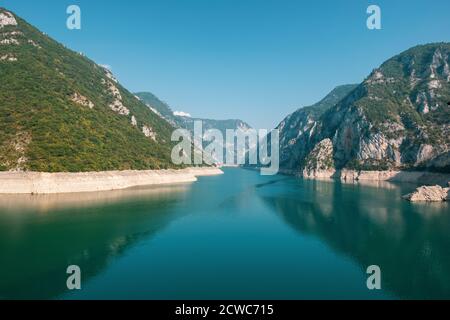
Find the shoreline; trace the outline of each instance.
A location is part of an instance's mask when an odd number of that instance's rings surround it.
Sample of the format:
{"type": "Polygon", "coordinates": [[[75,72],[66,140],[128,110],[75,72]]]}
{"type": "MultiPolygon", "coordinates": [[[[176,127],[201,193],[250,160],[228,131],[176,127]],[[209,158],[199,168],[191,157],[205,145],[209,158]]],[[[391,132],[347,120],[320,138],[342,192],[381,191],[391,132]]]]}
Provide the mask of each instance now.
{"type": "Polygon", "coordinates": [[[138,170],[116,171],[73,173],[53,173],[31,172],[0,172],[0,194],[56,194],[107,191],[128,189],[134,187],[196,182],[200,176],[210,176],[223,174],[223,171],[218,168],[212,167],[203,167],[201,168],[189,168],[177,170],[173,169],[163,170],[138,170]]]}
{"type": "Polygon", "coordinates": [[[447,186],[450,180],[450,174],[446,173],[440,173],[421,171],[398,171],[394,170],[382,171],[361,171],[342,169],[344,170],[328,170],[304,171],[296,174],[306,179],[323,180],[338,180],[346,182],[389,182],[412,183],[422,185],[434,185],[447,186]]]}

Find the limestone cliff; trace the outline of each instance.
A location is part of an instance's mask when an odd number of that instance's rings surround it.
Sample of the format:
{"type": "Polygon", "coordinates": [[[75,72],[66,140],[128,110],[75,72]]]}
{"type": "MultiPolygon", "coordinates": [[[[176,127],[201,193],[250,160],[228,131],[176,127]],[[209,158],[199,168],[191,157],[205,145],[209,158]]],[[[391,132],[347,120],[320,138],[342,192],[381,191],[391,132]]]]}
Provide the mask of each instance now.
{"type": "Polygon", "coordinates": [[[282,121],[278,128],[280,132],[280,163],[283,171],[293,171],[309,175],[318,168],[313,162],[321,163],[325,150],[332,153],[330,164],[334,162],[334,168],[326,167],[326,169],[366,171],[404,170],[450,172],[450,43],[438,43],[414,47],[387,61],[374,71],[359,85],[342,94],[338,101],[324,109],[307,108],[299,110],[282,121]]]}

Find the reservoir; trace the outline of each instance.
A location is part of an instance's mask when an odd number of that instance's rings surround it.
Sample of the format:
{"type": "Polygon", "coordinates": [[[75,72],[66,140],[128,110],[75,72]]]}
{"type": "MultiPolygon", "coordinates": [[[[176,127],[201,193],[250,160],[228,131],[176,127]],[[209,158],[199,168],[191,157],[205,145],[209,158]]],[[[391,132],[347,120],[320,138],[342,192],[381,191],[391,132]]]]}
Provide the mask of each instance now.
{"type": "Polygon", "coordinates": [[[414,190],[417,186],[408,184],[375,183],[371,184],[346,184],[341,182],[304,180],[287,176],[260,176],[260,172],[228,167],[221,176],[199,177],[199,182],[97,193],[49,195],[0,195],[0,299],[432,299],[450,299],[450,208],[448,203],[412,203],[402,200],[401,196],[414,190]],[[66,268],[77,264],[81,270],[81,290],[68,291],[66,268]],[[366,269],[372,265],[380,266],[382,290],[368,290],[366,283],[368,276],[366,269]]]}

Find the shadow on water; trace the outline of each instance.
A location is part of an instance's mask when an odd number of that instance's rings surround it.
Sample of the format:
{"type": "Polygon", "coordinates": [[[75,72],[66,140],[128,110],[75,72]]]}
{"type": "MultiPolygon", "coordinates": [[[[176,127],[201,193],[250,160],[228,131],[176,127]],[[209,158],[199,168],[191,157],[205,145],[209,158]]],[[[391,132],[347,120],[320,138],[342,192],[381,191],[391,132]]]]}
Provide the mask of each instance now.
{"type": "Polygon", "coordinates": [[[168,225],[177,215],[176,210],[171,209],[178,201],[182,201],[191,185],[178,185],[95,193],[55,195],[23,196],[12,196],[0,195],[0,299],[45,299],[58,297],[66,291],[66,270],[69,265],[77,265],[81,267],[84,282],[96,275],[106,268],[109,263],[141,240],[153,236],[168,225]]]}
{"type": "Polygon", "coordinates": [[[253,187],[251,188],[255,188],[257,189],[272,185],[281,182],[286,181],[291,179],[289,178],[285,178],[283,179],[271,180],[267,182],[263,183],[257,184],[253,187]]]}
{"type": "Polygon", "coordinates": [[[275,185],[291,179],[293,178],[284,178],[280,179],[273,179],[266,181],[262,183],[258,183],[254,184],[254,182],[250,182],[248,186],[238,192],[231,195],[222,199],[219,208],[224,209],[229,208],[238,207],[250,199],[254,196],[258,189],[261,189],[266,187],[275,185]]]}
{"type": "Polygon", "coordinates": [[[348,185],[337,182],[302,181],[290,181],[289,189],[296,191],[278,194],[274,192],[260,192],[259,196],[267,205],[277,212],[286,223],[301,234],[309,234],[319,238],[337,252],[347,255],[359,264],[364,271],[370,265],[379,265],[381,269],[383,289],[402,299],[450,299],[450,209],[447,203],[423,204],[414,204],[401,200],[401,195],[410,191],[411,186],[380,185],[376,186],[348,185]]]}

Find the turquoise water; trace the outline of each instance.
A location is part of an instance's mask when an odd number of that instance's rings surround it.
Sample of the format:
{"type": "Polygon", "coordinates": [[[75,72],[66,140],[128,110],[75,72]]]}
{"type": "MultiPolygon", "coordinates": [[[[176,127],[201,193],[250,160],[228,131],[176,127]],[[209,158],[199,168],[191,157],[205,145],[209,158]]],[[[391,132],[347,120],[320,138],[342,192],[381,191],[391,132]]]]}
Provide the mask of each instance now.
{"type": "Polygon", "coordinates": [[[256,172],[239,169],[225,169],[225,175],[200,178],[198,183],[101,193],[45,196],[0,196],[0,298],[5,299],[291,299],[391,299],[450,298],[450,209],[448,204],[414,204],[401,200],[401,196],[416,187],[412,185],[357,185],[303,180],[285,176],[263,177],[256,172]],[[66,268],[70,265],[79,265],[82,271],[82,291],[68,291],[66,287],[66,268]],[[366,267],[379,264],[382,274],[382,291],[368,291],[366,267]]]}

